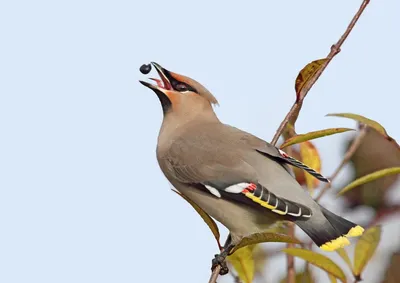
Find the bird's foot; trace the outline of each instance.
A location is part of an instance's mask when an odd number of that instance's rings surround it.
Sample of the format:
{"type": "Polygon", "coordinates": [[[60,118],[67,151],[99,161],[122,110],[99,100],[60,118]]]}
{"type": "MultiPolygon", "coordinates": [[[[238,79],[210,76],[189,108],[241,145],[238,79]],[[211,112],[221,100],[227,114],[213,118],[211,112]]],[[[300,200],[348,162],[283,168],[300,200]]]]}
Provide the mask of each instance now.
{"type": "Polygon", "coordinates": [[[221,254],[216,254],[213,260],[212,261],[212,265],[211,270],[214,271],[214,269],[218,266],[222,267],[221,268],[219,273],[220,275],[224,275],[228,273],[229,271],[229,270],[226,263],[226,259],[227,253],[223,252],[219,253],[221,254]]]}

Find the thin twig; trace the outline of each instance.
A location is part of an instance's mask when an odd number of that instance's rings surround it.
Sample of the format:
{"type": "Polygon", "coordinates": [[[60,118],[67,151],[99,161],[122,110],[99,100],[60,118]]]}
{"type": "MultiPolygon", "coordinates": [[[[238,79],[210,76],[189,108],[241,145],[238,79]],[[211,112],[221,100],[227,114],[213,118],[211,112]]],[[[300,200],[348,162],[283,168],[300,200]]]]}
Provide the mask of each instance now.
{"type": "Polygon", "coordinates": [[[301,105],[297,102],[298,103],[294,103],[284,119],[281,123],[274,136],[271,142],[272,145],[275,145],[277,142],[283,131],[287,125],[292,116],[299,110],[300,106],[301,105]]]}
{"type": "MultiPolygon", "coordinates": [[[[340,51],[342,45],[354,27],[359,18],[370,1],[368,0],[364,0],[359,9],[355,15],[344,33],[336,44],[332,45],[330,52],[326,58],[327,59],[324,63],[306,83],[299,93],[295,102],[278,128],[271,142],[274,146],[276,144],[279,138],[285,130],[289,122],[293,125],[293,130],[292,135],[294,132],[294,126],[302,106],[305,97],[331,61],[340,51]]],[[[359,135],[351,145],[342,162],[331,177],[331,181],[336,177],[344,166],[350,159],[360,144],[362,139],[365,136],[366,130],[364,126],[359,135]]],[[[294,257],[287,254],[287,283],[295,283],[295,278],[294,257]]],[[[318,201],[331,186],[331,183],[327,183],[317,198],[318,201]]],[[[289,235],[294,235],[294,225],[292,224],[289,229],[289,235]]],[[[292,244],[288,244],[289,249],[292,244]]]]}
{"type": "MultiPolygon", "coordinates": [[[[296,283],[296,274],[295,267],[294,256],[287,254],[287,283],[296,283]]],[[[288,230],[290,236],[294,237],[295,232],[295,228],[294,223],[289,223],[289,228],[288,226],[289,232],[288,230]]],[[[290,243],[288,243],[287,246],[289,248],[294,248],[295,245],[290,243]]]]}
{"type": "MultiPolygon", "coordinates": [[[[293,255],[286,254],[287,266],[287,283],[296,283],[296,278],[295,263],[295,259],[293,255]]],[[[290,222],[288,224],[287,231],[288,235],[292,237],[293,239],[295,236],[295,227],[294,223],[290,222]]],[[[293,155],[293,149],[294,148],[290,147],[286,150],[289,155],[293,155]]],[[[287,243],[287,248],[293,248],[296,246],[295,245],[291,243],[287,243]]]]}
{"type": "MultiPolygon", "coordinates": [[[[355,15],[344,33],[336,44],[332,45],[331,50],[327,57],[325,62],[317,71],[306,83],[300,92],[296,101],[278,128],[271,142],[274,146],[276,144],[279,138],[286,127],[290,120],[294,118],[293,125],[301,108],[304,99],[312,87],[321,75],[331,61],[340,51],[342,45],[354,27],[359,18],[370,1],[371,0],[364,0],[359,9],[355,15]]],[[[356,139],[359,140],[356,145],[355,141],[349,150],[346,154],[344,159],[341,164],[331,177],[332,179],[336,177],[339,172],[348,161],[354,153],[362,139],[360,136],[365,136],[365,127],[356,139]]],[[[295,279],[294,258],[289,256],[288,258],[288,283],[294,283],[295,279]]],[[[216,283],[221,268],[220,266],[216,266],[211,275],[209,283],[216,283]]],[[[318,201],[330,186],[328,183],[317,198],[318,201]]],[[[294,234],[294,225],[291,225],[289,229],[289,233],[294,234]]]]}
{"type": "Polygon", "coordinates": [[[323,195],[327,192],[329,188],[331,188],[333,180],[335,179],[343,168],[349,161],[356,151],[360,145],[367,132],[367,128],[365,125],[361,125],[361,129],[359,135],[354,139],[340,164],[336,169],[330,178],[330,182],[325,184],[319,195],[315,199],[316,202],[320,201],[323,195]]]}
{"type": "Polygon", "coordinates": [[[354,27],[363,12],[368,4],[369,4],[370,0],[364,0],[361,5],[359,9],[351,21],[343,35],[341,37],[336,44],[332,45],[331,50],[327,57],[326,56],[327,61],[317,70],[315,74],[306,84],[303,88],[300,93],[300,98],[304,98],[315,83],[328,65],[333,58],[341,51],[341,47],[354,27]]]}
{"type": "Polygon", "coordinates": [[[216,281],[219,275],[220,269],[221,271],[221,266],[219,265],[217,265],[214,269],[210,277],[209,282],[210,283],[216,283],[216,281]]]}
{"type": "Polygon", "coordinates": [[[332,59],[341,51],[341,47],[347,38],[357,22],[363,12],[368,4],[369,4],[370,0],[364,0],[361,5],[359,9],[351,21],[343,35],[340,38],[336,44],[332,45],[330,52],[325,59],[327,59],[324,63],[306,83],[300,92],[296,101],[291,108],[289,112],[281,123],[276,132],[271,142],[274,146],[284,130],[292,117],[295,113],[300,111],[303,101],[307,94],[326,68],[332,59]]]}
{"type": "MultiPolygon", "coordinates": [[[[209,280],[209,283],[216,283],[216,281],[220,273],[221,269],[222,269],[221,264],[218,264],[212,271],[212,273],[209,280]]],[[[230,233],[225,241],[223,248],[220,247],[220,256],[225,250],[227,251],[231,250],[230,245],[231,247],[231,235],[230,233]]],[[[227,254],[224,256],[224,260],[226,260],[226,256],[229,254],[227,254]]],[[[226,261],[225,262],[226,264],[226,261]]]]}

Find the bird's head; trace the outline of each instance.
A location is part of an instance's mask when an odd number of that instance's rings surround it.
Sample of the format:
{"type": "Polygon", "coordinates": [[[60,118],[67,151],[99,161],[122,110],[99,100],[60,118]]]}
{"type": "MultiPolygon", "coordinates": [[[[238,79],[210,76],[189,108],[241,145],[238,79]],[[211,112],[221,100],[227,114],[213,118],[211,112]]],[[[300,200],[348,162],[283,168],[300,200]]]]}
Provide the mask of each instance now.
{"type": "MultiPolygon", "coordinates": [[[[162,67],[158,64],[152,61],[151,64],[155,68],[161,79],[149,78],[157,83],[155,85],[141,80],[140,83],[154,91],[158,97],[161,103],[163,109],[164,115],[170,112],[182,112],[189,113],[198,112],[209,109],[212,109],[211,104],[218,104],[216,98],[203,86],[195,80],[185,76],[174,73],[162,67]]],[[[145,72],[141,70],[144,74],[149,72],[145,72]]],[[[149,70],[150,66],[148,66],[149,70]]]]}

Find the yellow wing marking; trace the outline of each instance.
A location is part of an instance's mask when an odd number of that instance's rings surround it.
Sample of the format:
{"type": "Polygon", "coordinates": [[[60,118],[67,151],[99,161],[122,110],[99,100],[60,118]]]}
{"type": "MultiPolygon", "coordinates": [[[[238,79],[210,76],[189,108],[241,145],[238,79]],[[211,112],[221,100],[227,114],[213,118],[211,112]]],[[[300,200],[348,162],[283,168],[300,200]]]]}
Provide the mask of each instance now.
{"type": "Polygon", "coordinates": [[[287,208],[286,211],[281,211],[276,209],[278,205],[278,197],[277,200],[276,206],[273,206],[257,197],[256,197],[252,194],[250,192],[246,192],[245,195],[245,196],[249,198],[253,201],[268,209],[269,209],[274,212],[281,215],[286,215],[287,213],[287,208]]]}

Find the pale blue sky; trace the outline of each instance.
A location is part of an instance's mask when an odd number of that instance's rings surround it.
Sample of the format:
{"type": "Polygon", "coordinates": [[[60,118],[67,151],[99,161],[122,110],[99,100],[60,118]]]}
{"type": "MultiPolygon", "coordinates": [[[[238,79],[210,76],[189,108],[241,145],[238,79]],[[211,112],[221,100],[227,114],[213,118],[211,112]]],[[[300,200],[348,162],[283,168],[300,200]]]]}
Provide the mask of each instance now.
{"type": "MultiPolygon", "coordinates": [[[[306,63],[325,56],[344,30],[359,5],[361,0],[319,1],[158,1],[2,1],[0,5],[0,215],[0,283],[46,282],[207,282],[209,275],[210,260],[217,249],[213,238],[204,223],[188,205],[171,191],[156,162],[155,149],[162,113],[157,97],[137,82],[145,77],[137,70],[141,64],[155,61],[170,70],[195,78],[209,88],[219,100],[221,106],[216,109],[221,120],[270,140],[294,99],[294,81],[298,72],[306,63]]],[[[393,137],[400,140],[400,130],[397,119],[400,102],[398,90],[400,57],[399,52],[400,3],[396,0],[372,1],[353,33],[306,99],[297,127],[299,132],[339,126],[355,127],[355,123],[344,119],[324,118],[325,113],[352,111],[380,121],[393,137]]],[[[328,176],[339,161],[346,134],[316,141],[323,159],[323,172],[328,176]]],[[[275,281],[284,271],[284,262],[277,260],[266,272],[275,281]]],[[[326,199],[324,204],[337,212],[340,201],[326,199]]],[[[397,243],[385,233],[386,249],[397,243]]],[[[369,271],[365,282],[373,282],[374,271],[369,271]]],[[[231,282],[231,277],[226,277],[220,282],[231,282]]]]}

